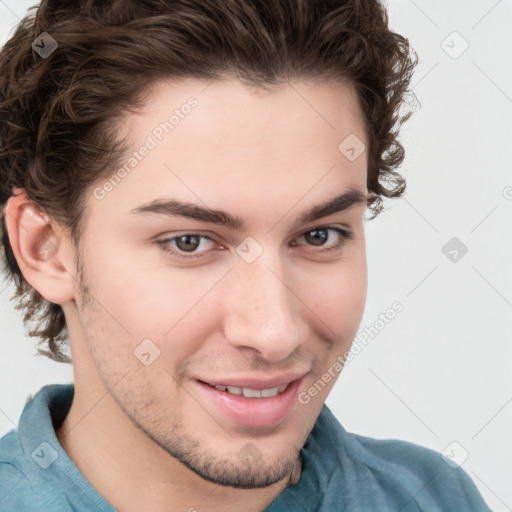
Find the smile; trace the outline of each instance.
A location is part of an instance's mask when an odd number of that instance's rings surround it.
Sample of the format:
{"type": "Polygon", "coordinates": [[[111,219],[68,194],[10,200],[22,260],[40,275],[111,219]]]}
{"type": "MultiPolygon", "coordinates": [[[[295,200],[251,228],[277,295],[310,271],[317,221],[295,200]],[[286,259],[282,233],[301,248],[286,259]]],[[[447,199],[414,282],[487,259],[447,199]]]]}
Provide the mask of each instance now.
{"type": "Polygon", "coordinates": [[[192,379],[192,383],[198,393],[204,408],[219,422],[233,422],[239,425],[264,428],[275,426],[291,416],[298,406],[298,392],[306,372],[296,372],[288,374],[264,379],[254,377],[241,378],[237,377],[218,379],[192,379]]]}
{"type": "Polygon", "coordinates": [[[225,391],[234,395],[243,396],[247,398],[267,398],[275,396],[285,391],[289,384],[285,384],[283,385],[267,389],[262,389],[260,390],[256,389],[235,387],[233,386],[215,385],[215,388],[221,391],[225,391]]]}

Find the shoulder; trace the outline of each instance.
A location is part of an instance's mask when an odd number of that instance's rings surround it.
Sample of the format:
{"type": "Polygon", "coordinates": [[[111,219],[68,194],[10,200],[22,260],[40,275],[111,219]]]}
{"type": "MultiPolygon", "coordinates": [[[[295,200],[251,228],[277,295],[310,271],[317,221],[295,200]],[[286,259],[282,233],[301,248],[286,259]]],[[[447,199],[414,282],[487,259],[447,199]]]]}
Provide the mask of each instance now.
{"type": "Polygon", "coordinates": [[[41,462],[38,456],[44,448],[40,439],[46,439],[45,433],[52,427],[48,409],[44,407],[46,394],[46,388],[35,396],[28,398],[19,422],[19,427],[11,430],[0,438],[0,511],[5,512],[15,512],[33,510],[40,512],[51,511],[66,511],[71,510],[63,497],[62,490],[55,485],[50,471],[46,469],[48,465],[41,462]]]}
{"type": "Polygon", "coordinates": [[[330,432],[331,450],[333,440],[337,446],[336,463],[345,467],[344,472],[348,472],[358,481],[364,480],[362,487],[371,487],[373,492],[388,496],[398,497],[400,503],[408,500],[407,510],[466,510],[486,512],[490,511],[470,477],[461,467],[447,461],[439,452],[410,442],[390,439],[376,439],[347,432],[326,406],[320,416],[321,431],[330,432]]]}
{"type": "Polygon", "coordinates": [[[24,458],[23,449],[21,444],[19,432],[17,430],[13,429],[3,436],[0,440],[0,496],[4,496],[2,492],[8,480],[15,478],[24,479],[26,471],[23,467],[24,458]]]}
{"type": "Polygon", "coordinates": [[[452,484],[456,482],[465,482],[470,479],[460,466],[452,466],[443,458],[442,454],[434,450],[406,441],[391,439],[375,439],[351,433],[346,433],[351,442],[352,452],[364,463],[376,471],[392,475],[398,479],[402,477],[411,479],[418,478],[423,481],[427,478],[442,474],[441,479],[445,485],[452,484]]]}
{"type": "Polygon", "coordinates": [[[42,512],[70,512],[71,510],[59,489],[52,489],[47,486],[44,481],[39,478],[35,477],[34,473],[25,474],[22,469],[14,463],[0,460],[0,511],[5,512],[35,511],[42,512]]]}
{"type": "Polygon", "coordinates": [[[33,476],[30,467],[26,464],[26,460],[21,443],[19,431],[15,430],[11,430],[0,439],[0,510],[5,511],[29,510],[33,497],[37,494],[33,486],[33,476]]]}

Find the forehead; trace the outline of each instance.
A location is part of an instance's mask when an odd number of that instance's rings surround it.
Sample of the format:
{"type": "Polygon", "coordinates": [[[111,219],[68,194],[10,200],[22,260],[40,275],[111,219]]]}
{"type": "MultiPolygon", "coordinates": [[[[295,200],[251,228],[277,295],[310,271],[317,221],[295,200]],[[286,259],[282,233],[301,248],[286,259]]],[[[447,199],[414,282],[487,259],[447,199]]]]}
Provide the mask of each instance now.
{"type": "Polygon", "coordinates": [[[212,208],[231,205],[236,215],[260,205],[260,209],[271,214],[290,208],[304,196],[303,210],[312,202],[324,201],[354,187],[366,193],[367,152],[362,150],[367,143],[364,128],[364,121],[355,89],[348,83],[294,81],[267,91],[247,86],[236,80],[215,80],[210,82],[194,79],[177,81],[163,81],[153,84],[140,111],[126,115],[121,125],[121,135],[131,143],[131,149],[119,169],[112,169],[112,177],[97,184],[101,187],[110,180],[108,191],[98,208],[107,208],[114,203],[119,212],[127,212],[162,195],[205,204],[212,208]],[[346,140],[361,153],[356,159],[346,157],[346,140]]]}
{"type": "Polygon", "coordinates": [[[179,121],[174,119],[173,137],[183,134],[180,144],[194,145],[194,140],[187,137],[192,131],[195,136],[207,139],[209,144],[224,147],[237,146],[247,150],[263,145],[279,147],[291,137],[296,140],[305,138],[316,142],[313,132],[331,132],[335,140],[355,131],[361,138],[365,138],[363,116],[355,88],[348,82],[331,82],[295,81],[273,86],[268,91],[256,86],[248,86],[235,79],[214,80],[209,82],[195,79],[177,81],[160,81],[153,84],[149,92],[141,115],[128,114],[126,122],[134,136],[141,136],[148,133],[163,120],[169,120],[173,112],[179,115],[179,121]],[[185,108],[193,97],[197,105],[191,109],[185,108]],[[188,122],[181,123],[186,117],[188,122]]]}

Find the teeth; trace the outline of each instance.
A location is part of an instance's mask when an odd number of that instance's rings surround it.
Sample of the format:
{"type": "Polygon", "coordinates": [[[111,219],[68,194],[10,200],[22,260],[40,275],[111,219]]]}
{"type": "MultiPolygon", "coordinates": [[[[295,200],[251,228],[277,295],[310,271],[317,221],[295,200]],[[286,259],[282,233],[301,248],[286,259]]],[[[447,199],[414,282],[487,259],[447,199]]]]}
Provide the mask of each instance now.
{"type": "Polygon", "coordinates": [[[216,385],[215,388],[221,391],[226,391],[232,394],[241,396],[242,395],[247,398],[264,398],[276,396],[278,394],[283,392],[287,388],[288,384],[285,384],[274,388],[258,390],[247,388],[242,388],[230,386],[216,385]]]}
{"type": "Polygon", "coordinates": [[[243,388],[242,391],[244,397],[249,398],[261,398],[262,394],[262,390],[255,390],[248,388],[243,388]]]}
{"type": "Polygon", "coordinates": [[[271,397],[276,395],[279,393],[279,389],[277,388],[274,388],[270,389],[265,389],[261,391],[261,396],[264,397],[271,397]]]}

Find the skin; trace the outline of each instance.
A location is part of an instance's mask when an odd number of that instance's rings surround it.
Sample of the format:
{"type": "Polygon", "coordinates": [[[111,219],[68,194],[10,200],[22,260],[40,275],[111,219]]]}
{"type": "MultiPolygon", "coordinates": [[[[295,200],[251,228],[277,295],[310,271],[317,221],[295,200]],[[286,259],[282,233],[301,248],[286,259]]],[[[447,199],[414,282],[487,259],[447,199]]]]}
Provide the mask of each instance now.
{"type": "MultiPolygon", "coordinates": [[[[63,425],[56,431],[60,443],[86,478],[115,508],[125,512],[182,510],[263,511],[289,483],[293,467],[335,380],[329,382],[307,405],[297,402],[285,421],[271,428],[246,427],[228,419],[197,391],[194,378],[254,376],[264,378],[292,371],[306,373],[298,392],[307,391],[350,346],[363,316],[367,282],[363,203],[307,224],[294,223],[298,214],[353,188],[366,195],[367,153],[350,162],[337,147],[352,132],[366,144],[363,118],[354,89],[347,83],[315,83],[303,80],[267,92],[251,89],[232,78],[209,83],[191,79],[154,83],[143,110],[125,115],[120,133],[130,137],[134,150],[142,145],[154,128],[193,95],[199,103],[104,199],[95,199],[92,189],[87,192],[87,215],[79,253],[82,268],[75,268],[75,251],[67,230],[40,211],[20,189],[6,207],[7,227],[13,250],[26,279],[49,301],[61,304],[66,315],[75,377],[75,398],[63,425]],[[130,210],[163,195],[231,213],[247,221],[247,229],[239,231],[189,218],[134,214],[130,210]],[[167,253],[155,242],[188,232],[208,236],[195,246],[196,259],[184,260],[167,253]],[[339,240],[337,232],[327,231],[325,245],[314,245],[310,231],[321,226],[337,226],[353,234],[338,250],[325,252],[339,240]],[[148,337],[160,350],[159,356],[147,367],[133,354],[137,346],[148,337]],[[250,235],[264,250],[250,265],[235,250],[250,235]],[[259,454],[248,461],[239,455],[249,446],[259,454]]],[[[296,466],[291,485],[300,478],[300,464],[296,466]]],[[[184,244],[166,244],[179,253],[184,244]]]]}

